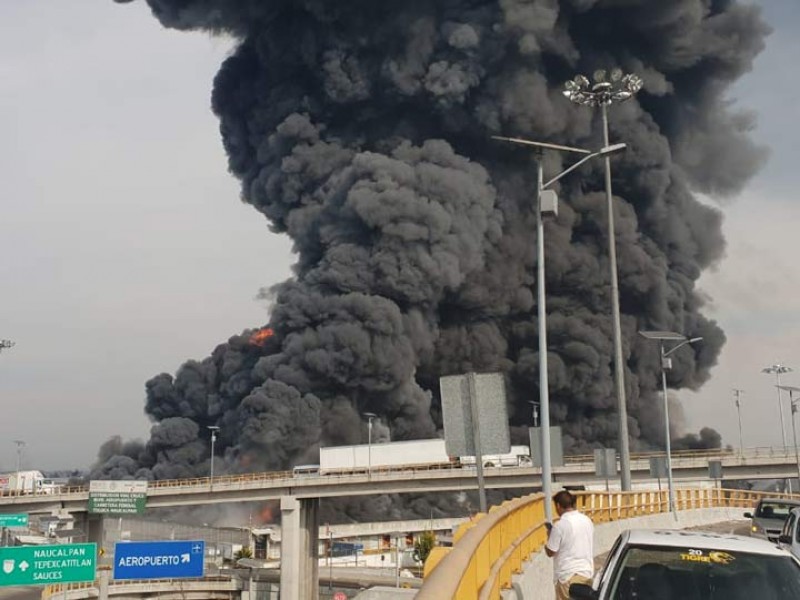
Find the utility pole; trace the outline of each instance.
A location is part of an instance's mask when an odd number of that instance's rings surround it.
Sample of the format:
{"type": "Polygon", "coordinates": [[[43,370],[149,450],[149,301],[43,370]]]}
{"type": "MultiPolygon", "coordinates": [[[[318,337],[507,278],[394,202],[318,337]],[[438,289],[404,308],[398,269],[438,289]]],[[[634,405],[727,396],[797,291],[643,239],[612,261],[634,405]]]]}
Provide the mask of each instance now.
{"type": "Polygon", "coordinates": [[[742,430],[741,407],[741,396],[744,392],[744,390],[734,388],[733,391],[735,398],[735,405],[737,410],[738,418],[739,433],[740,445],[740,455],[743,455],[743,439],[742,430]]]}

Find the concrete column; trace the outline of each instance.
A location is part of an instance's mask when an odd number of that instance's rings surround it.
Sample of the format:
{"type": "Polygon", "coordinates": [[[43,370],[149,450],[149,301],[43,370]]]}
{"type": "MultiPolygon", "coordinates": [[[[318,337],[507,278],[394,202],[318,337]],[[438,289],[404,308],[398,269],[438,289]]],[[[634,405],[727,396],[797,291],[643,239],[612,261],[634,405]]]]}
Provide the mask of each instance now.
{"type": "Polygon", "coordinates": [[[281,600],[319,600],[318,563],[318,514],[319,500],[315,498],[311,499],[299,499],[285,495],[281,500],[281,548],[280,593],[281,600]]]}

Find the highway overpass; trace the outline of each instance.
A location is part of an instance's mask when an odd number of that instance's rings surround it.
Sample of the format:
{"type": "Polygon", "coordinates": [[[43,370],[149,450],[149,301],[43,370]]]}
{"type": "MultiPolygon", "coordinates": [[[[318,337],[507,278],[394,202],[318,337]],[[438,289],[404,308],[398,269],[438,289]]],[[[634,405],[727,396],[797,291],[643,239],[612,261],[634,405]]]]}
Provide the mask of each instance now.
{"type": "MultiPolygon", "coordinates": [[[[290,472],[257,473],[193,479],[148,482],[147,508],[157,508],[253,501],[280,500],[282,531],[281,589],[286,598],[312,598],[318,582],[317,561],[319,499],[363,495],[461,491],[476,490],[475,470],[456,466],[444,466],[426,469],[378,468],[341,475],[294,475],[290,472]]],[[[708,481],[708,460],[721,460],[725,479],[794,478],[798,472],[794,452],[787,448],[757,448],[738,452],[728,450],[674,453],[673,472],[677,484],[686,486],[708,481]]],[[[87,488],[64,488],[60,493],[39,495],[9,494],[0,496],[0,512],[19,512],[87,515],[89,493],[87,488]]],[[[528,467],[500,467],[483,469],[487,489],[540,489],[540,469],[528,467]]],[[[555,487],[570,485],[596,485],[602,481],[594,476],[594,464],[590,457],[572,457],[565,465],[553,469],[555,487]]],[[[649,477],[650,455],[635,455],[631,463],[633,484],[652,487],[655,481],[649,477]]],[[[90,539],[93,533],[87,523],[90,539]]]]}

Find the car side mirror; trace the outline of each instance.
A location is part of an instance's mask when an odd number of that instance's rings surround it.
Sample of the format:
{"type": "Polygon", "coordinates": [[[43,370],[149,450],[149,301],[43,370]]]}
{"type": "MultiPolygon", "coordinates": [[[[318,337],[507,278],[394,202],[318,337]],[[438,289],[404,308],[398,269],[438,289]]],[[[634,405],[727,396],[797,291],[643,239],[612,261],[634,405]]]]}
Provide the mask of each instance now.
{"type": "Polygon", "coordinates": [[[778,537],[778,541],[781,543],[787,544],[791,544],[792,542],[792,536],[783,534],[778,537]]]}
{"type": "Polygon", "coordinates": [[[578,583],[570,585],[569,592],[570,599],[575,600],[596,600],[598,596],[596,591],[589,585],[578,583]]]}
{"type": "Polygon", "coordinates": [[[752,513],[750,512],[746,512],[742,515],[746,518],[752,519],[753,517],[752,513]]]}

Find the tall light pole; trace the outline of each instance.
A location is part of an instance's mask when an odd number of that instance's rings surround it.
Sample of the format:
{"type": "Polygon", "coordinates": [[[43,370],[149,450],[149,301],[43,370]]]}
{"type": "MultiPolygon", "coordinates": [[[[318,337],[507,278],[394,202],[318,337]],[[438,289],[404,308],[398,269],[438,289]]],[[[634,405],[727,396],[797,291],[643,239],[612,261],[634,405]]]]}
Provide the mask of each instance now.
{"type": "Polygon", "coordinates": [[[210,475],[210,487],[213,487],[214,469],[215,443],[217,438],[217,434],[221,427],[214,425],[206,427],[211,431],[211,440],[210,475]]]}
{"type": "MultiPolygon", "coordinates": [[[[630,458],[623,356],[619,302],[618,276],[610,160],[606,156],[605,163],[605,184],[608,218],[608,237],[611,281],[614,354],[614,376],[617,398],[621,480],[621,489],[628,492],[631,488],[630,458]]],[[[642,88],[642,80],[634,74],[623,74],[620,69],[613,69],[608,82],[605,70],[594,71],[594,85],[583,75],[577,75],[573,80],[566,82],[564,94],[568,99],[577,104],[601,108],[604,146],[609,146],[608,106],[616,102],[621,102],[633,97],[642,88]]]]}
{"type": "Polygon", "coordinates": [[[16,446],[16,453],[17,457],[16,464],[16,475],[17,481],[16,486],[18,490],[20,486],[19,480],[21,468],[22,458],[22,453],[26,443],[24,440],[13,440],[13,442],[16,446]]]}
{"type": "MultiPolygon", "coordinates": [[[[800,392],[800,387],[792,386],[787,386],[778,386],[779,390],[784,390],[789,392],[790,398],[791,417],[794,448],[798,477],[799,482],[800,480],[800,453],[798,449],[797,437],[795,419],[795,414],[797,411],[797,403],[800,402],[800,399],[796,400],[792,397],[794,393],[800,392]]],[[[791,483],[789,483],[789,488],[791,494],[791,483]]]]}
{"type": "Polygon", "coordinates": [[[681,334],[668,331],[639,331],[640,335],[646,338],[659,341],[660,348],[664,414],[665,432],[665,442],[667,469],[669,509],[677,520],[671,458],[671,439],[670,435],[666,372],[672,365],[669,356],[677,350],[685,345],[701,341],[703,337],[688,338],[681,334]],[[664,341],[678,342],[669,350],[665,352],[664,341]]]}
{"type": "Polygon", "coordinates": [[[607,145],[596,152],[584,149],[539,142],[524,139],[493,136],[493,139],[534,147],[540,155],[544,150],[553,150],[581,154],[582,158],[548,181],[544,182],[541,156],[537,157],[536,224],[537,230],[537,308],[539,363],[539,385],[541,428],[542,490],[545,497],[545,511],[547,520],[552,521],[552,472],[550,450],[550,430],[546,308],[543,214],[546,202],[550,205],[549,212],[557,212],[557,197],[554,191],[548,189],[564,176],[595,157],[605,157],[625,150],[626,144],[607,145]]]}
{"type": "Polygon", "coordinates": [[[372,435],[373,419],[377,418],[377,414],[369,412],[364,412],[362,415],[368,419],[368,477],[371,477],[371,451],[372,435]]]}
{"type": "Polygon", "coordinates": [[[777,363],[762,369],[762,373],[775,374],[776,378],[776,382],[777,394],[780,418],[783,447],[787,448],[783,408],[781,394],[781,382],[780,378],[781,374],[789,373],[794,370],[791,368],[777,363]]]}
{"type": "Polygon", "coordinates": [[[741,396],[744,392],[743,390],[734,388],[733,390],[735,398],[735,405],[737,410],[739,430],[740,446],[740,455],[743,455],[743,437],[742,430],[741,407],[741,396]]]}

